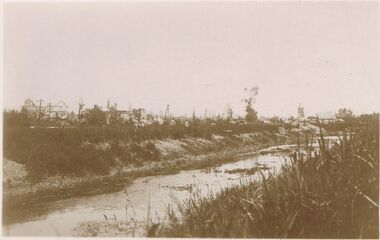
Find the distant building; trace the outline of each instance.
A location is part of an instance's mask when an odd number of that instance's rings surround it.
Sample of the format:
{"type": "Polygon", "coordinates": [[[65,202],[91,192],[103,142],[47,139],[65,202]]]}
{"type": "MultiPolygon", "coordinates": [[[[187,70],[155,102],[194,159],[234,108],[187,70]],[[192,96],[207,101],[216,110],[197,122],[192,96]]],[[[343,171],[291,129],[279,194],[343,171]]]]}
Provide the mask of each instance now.
{"type": "Polygon", "coordinates": [[[58,102],[54,104],[48,103],[49,104],[44,104],[43,100],[39,100],[37,104],[32,100],[29,98],[24,101],[24,105],[22,107],[22,111],[27,113],[28,118],[31,119],[50,119],[55,118],[66,119],[68,114],[68,106],[62,101],[58,101],[58,102]]]}
{"type": "Polygon", "coordinates": [[[67,118],[65,118],[69,121],[73,122],[78,121],[78,115],[73,112],[67,114],[67,118]]]}
{"type": "Polygon", "coordinates": [[[300,104],[298,107],[298,119],[299,121],[303,121],[305,118],[304,107],[300,104]]]}
{"type": "Polygon", "coordinates": [[[22,111],[26,113],[27,113],[28,119],[31,119],[38,118],[39,110],[39,106],[37,106],[34,102],[34,101],[29,98],[28,98],[24,101],[24,105],[22,107],[22,111]]]}
{"type": "Polygon", "coordinates": [[[157,116],[155,118],[155,123],[160,124],[158,125],[163,125],[164,121],[161,117],[157,116]]]}
{"type": "Polygon", "coordinates": [[[120,117],[123,121],[127,121],[128,120],[132,117],[132,113],[130,111],[124,110],[119,110],[117,111],[120,116],[120,117]]]}
{"type": "Polygon", "coordinates": [[[139,109],[132,109],[132,117],[136,120],[138,121],[136,122],[141,122],[143,120],[147,118],[146,110],[142,108],[137,108],[139,109]]]}
{"type": "Polygon", "coordinates": [[[49,103],[45,106],[44,107],[45,112],[44,116],[45,120],[47,117],[48,119],[55,118],[66,119],[69,113],[68,111],[68,107],[66,103],[60,100],[61,101],[59,101],[53,105],[54,104],[49,103]]]}
{"type": "Polygon", "coordinates": [[[321,113],[317,113],[316,116],[317,119],[320,123],[324,123],[337,122],[337,118],[336,118],[334,113],[332,112],[319,112],[321,113]]]}
{"type": "Polygon", "coordinates": [[[311,124],[317,124],[318,122],[318,118],[315,116],[310,116],[307,118],[307,122],[311,124]]]}

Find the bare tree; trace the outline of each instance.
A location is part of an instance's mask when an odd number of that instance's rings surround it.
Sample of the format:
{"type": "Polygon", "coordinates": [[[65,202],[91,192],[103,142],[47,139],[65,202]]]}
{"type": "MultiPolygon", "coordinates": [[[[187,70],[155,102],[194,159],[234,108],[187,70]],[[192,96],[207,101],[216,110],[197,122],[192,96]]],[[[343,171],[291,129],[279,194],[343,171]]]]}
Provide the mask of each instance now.
{"type": "Polygon", "coordinates": [[[233,111],[232,107],[228,104],[227,103],[226,110],[227,116],[227,120],[232,120],[233,118],[233,111]]]}
{"type": "Polygon", "coordinates": [[[346,120],[348,120],[354,117],[354,115],[352,111],[353,110],[351,110],[347,108],[341,108],[340,110],[339,108],[337,115],[336,113],[336,118],[346,120]]]}
{"type": "Polygon", "coordinates": [[[96,105],[93,105],[95,106],[91,109],[87,109],[84,114],[84,118],[86,123],[92,125],[105,125],[106,123],[106,113],[102,111],[100,107],[96,105]]]}
{"type": "Polygon", "coordinates": [[[257,121],[257,112],[254,110],[253,105],[256,101],[256,97],[259,89],[258,86],[255,86],[255,87],[248,89],[249,88],[244,88],[245,93],[246,95],[244,99],[242,101],[246,104],[245,108],[246,114],[246,121],[250,122],[254,122],[257,121]]]}

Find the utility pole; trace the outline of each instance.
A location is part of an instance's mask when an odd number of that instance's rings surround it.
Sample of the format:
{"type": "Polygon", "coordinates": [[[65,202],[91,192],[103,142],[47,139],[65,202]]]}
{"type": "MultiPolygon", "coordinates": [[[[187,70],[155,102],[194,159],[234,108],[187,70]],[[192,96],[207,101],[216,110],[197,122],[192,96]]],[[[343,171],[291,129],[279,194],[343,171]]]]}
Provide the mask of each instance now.
{"type": "Polygon", "coordinates": [[[51,114],[51,104],[49,101],[48,108],[48,116],[50,120],[51,114]]]}
{"type": "Polygon", "coordinates": [[[81,99],[81,101],[79,103],[78,118],[79,122],[81,122],[82,116],[82,112],[83,106],[86,104],[83,104],[83,99],[81,99]]]}
{"type": "Polygon", "coordinates": [[[36,101],[40,102],[39,103],[38,114],[38,118],[39,122],[41,118],[42,113],[41,115],[42,105],[42,101],[44,100],[40,99],[36,101]]]}
{"type": "Polygon", "coordinates": [[[169,106],[170,108],[169,104],[167,104],[164,116],[164,120],[166,120],[169,116],[169,106]]]}
{"type": "Polygon", "coordinates": [[[107,103],[107,108],[109,112],[110,109],[110,100],[108,98],[107,103]]]}

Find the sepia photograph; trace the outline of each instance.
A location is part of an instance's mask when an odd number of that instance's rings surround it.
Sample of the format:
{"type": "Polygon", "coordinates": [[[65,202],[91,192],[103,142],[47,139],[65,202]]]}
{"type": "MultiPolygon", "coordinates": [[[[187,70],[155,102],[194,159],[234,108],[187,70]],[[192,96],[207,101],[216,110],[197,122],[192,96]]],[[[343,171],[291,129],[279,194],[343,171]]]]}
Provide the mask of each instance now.
{"type": "Polygon", "coordinates": [[[1,39],[2,175],[1,238],[24,237],[117,238],[247,238],[379,239],[379,120],[380,98],[380,42],[379,1],[104,1],[7,1],[0,2],[1,22],[1,39]]]}

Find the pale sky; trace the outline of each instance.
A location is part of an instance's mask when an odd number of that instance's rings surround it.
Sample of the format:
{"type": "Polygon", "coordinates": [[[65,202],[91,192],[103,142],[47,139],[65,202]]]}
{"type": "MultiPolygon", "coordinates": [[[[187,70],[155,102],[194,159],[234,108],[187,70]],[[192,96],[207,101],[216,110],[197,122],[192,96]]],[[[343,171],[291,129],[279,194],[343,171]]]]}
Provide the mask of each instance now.
{"type": "Polygon", "coordinates": [[[313,115],[317,112],[334,111],[341,107],[349,107],[356,113],[379,111],[379,14],[377,2],[298,2],[169,2],[164,3],[140,2],[69,2],[37,3],[9,2],[4,4],[4,94],[4,108],[20,108],[26,98],[39,99],[54,102],[64,100],[74,112],[78,110],[77,104],[82,97],[87,108],[94,104],[105,105],[107,100],[118,103],[119,108],[127,109],[130,103],[133,107],[143,107],[157,113],[165,110],[166,104],[170,104],[170,111],[179,114],[196,112],[203,115],[206,107],[211,112],[222,113],[228,103],[236,113],[243,113],[244,87],[260,86],[255,107],[260,115],[296,115],[298,104],[303,104],[307,115],[313,115]]]}

